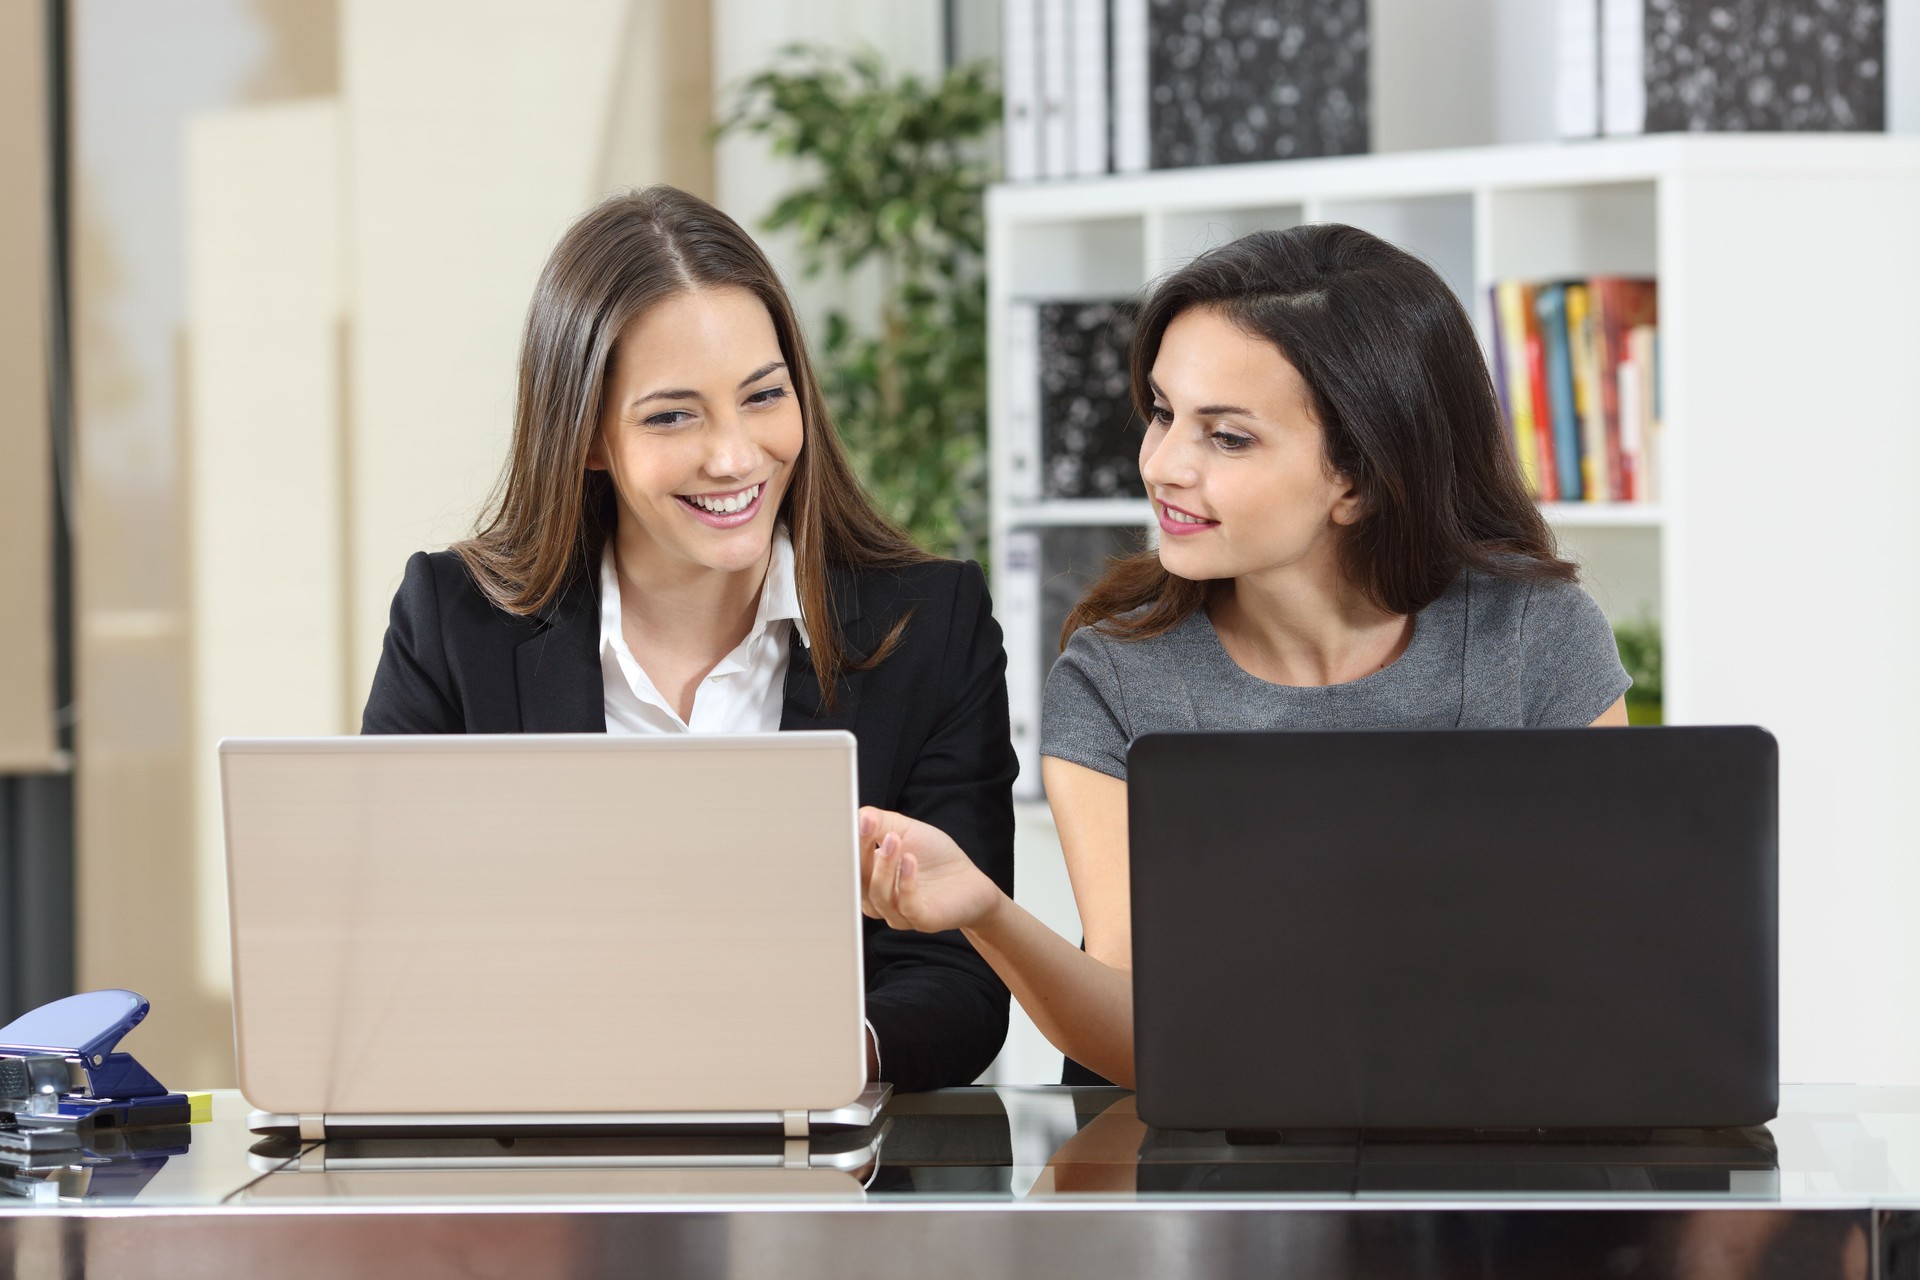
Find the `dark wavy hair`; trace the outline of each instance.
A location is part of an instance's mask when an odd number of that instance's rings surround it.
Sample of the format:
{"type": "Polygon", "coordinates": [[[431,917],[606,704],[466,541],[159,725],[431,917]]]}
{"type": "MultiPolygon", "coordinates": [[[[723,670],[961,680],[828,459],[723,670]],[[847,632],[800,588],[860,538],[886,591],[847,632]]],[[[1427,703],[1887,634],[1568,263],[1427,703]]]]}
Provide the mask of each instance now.
{"type": "MultiPolygon", "coordinates": [[[[1360,497],[1360,517],[1342,531],[1341,554],[1346,575],[1376,604],[1396,614],[1415,614],[1438,598],[1465,568],[1511,579],[1574,582],[1578,570],[1558,555],[1552,533],[1524,487],[1487,368],[1469,318],[1450,288],[1428,264],[1370,233],[1338,223],[1256,232],[1208,251],[1162,280],[1140,306],[1130,356],[1133,399],[1143,419],[1151,416],[1150,373],[1168,325],[1194,308],[1212,309],[1252,336],[1273,344],[1305,381],[1330,468],[1348,478],[1360,497]]],[[[1206,604],[1207,584],[1171,575],[1149,551],[1114,560],[1065,622],[1061,644],[1080,626],[1093,625],[1121,638],[1144,639],[1173,629],[1206,604]]]]}

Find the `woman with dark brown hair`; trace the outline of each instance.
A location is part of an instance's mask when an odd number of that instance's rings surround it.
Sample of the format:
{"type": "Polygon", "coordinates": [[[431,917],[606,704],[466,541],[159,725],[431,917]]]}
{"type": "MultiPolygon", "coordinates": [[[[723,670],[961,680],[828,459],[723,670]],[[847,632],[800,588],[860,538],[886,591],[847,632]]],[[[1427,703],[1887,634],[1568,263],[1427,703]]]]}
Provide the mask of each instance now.
{"type": "Polygon", "coordinates": [[[1046,928],[965,864],[942,834],[898,813],[862,814],[868,909],[897,927],[963,930],[1068,1060],[1067,1081],[1133,1081],[1126,751],[1133,738],[1154,731],[1625,725],[1625,676],[1607,623],[1561,557],[1511,458],[1493,388],[1466,312],[1430,266],[1353,227],[1325,224],[1253,234],[1207,253],[1161,282],[1143,307],[1131,357],[1135,401],[1148,424],[1139,460],[1161,533],[1158,550],[1115,562],[1069,618],[1045,695],[1041,766],[1084,928],[1084,951],[1046,928]]]}
{"type": "MultiPolygon", "coordinates": [[[[524,334],[510,459],[489,513],[474,536],[445,552],[414,554],[399,589],[363,721],[363,733],[543,732],[686,733],[842,728],[857,736],[860,799],[939,829],[971,867],[1001,891],[1012,890],[1012,778],[1002,642],[978,566],[928,557],[874,510],[843,456],[789,301],[767,258],[732,219],[690,194],[659,186],[607,199],[565,233],[538,280],[524,334]]],[[[960,934],[902,931],[868,919],[865,940],[870,1076],[909,1090],[970,1083],[990,1063],[1005,1039],[1007,988],[960,934]]]]}

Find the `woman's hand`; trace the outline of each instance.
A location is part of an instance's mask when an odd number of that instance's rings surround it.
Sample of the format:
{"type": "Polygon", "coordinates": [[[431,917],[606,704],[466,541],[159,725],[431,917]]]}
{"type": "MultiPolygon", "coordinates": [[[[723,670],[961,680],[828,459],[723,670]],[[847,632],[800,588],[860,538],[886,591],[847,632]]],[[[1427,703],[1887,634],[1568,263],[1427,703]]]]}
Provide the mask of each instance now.
{"type": "Polygon", "coordinates": [[[859,840],[864,913],[895,928],[931,932],[976,926],[1008,899],[947,834],[929,824],[886,810],[863,806],[859,813],[859,840]]]}

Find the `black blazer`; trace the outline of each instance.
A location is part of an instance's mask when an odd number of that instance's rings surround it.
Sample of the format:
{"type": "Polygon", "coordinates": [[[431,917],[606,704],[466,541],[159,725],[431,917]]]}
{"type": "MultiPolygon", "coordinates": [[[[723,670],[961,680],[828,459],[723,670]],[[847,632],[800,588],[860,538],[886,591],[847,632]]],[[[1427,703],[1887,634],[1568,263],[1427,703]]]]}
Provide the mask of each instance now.
{"type": "MultiPolygon", "coordinates": [[[[894,653],[873,670],[844,674],[833,710],[824,710],[808,650],[794,637],[780,729],[847,729],[858,739],[859,801],[916,817],[947,832],[1004,891],[1013,892],[1012,784],[1018,768],[1010,740],[1003,643],[977,564],[937,561],[898,570],[835,572],[831,585],[848,654],[870,654],[905,612],[912,617],[894,653]]],[[[583,571],[557,601],[532,618],[519,617],[491,605],[453,552],[414,554],[398,591],[362,723],[362,733],[605,732],[597,574],[583,571]]],[[[904,1091],[971,1083],[1003,1045],[1008,1022],[1008,989],[959,932],[920,935],[865,918],[866,1009],[878,1043],[883,1077],[904,1091]]]]}

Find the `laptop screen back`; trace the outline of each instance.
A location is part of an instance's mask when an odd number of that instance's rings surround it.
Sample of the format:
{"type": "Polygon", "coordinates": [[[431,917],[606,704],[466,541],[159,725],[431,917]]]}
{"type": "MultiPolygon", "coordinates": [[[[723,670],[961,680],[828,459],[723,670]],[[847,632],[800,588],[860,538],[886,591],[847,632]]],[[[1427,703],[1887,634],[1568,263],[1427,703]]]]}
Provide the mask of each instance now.
{"type": "Polygon", "coordinates": [[[863,989],[855,821],[854,739],[841,732],[734,737],[464,736],[228,741],[221,745],[240,1084],[250,1103],[271,1112],[404,1114],[832,1109],[852,1101],[864,1087],[863,989]]]}
{"type": "Polygon", "coordinates": [[[1133,744],[1128,766],[1139,1113],[1154,1126],[1197,1129],[1714,1127],[1757,1124],[1773,1116],[1777,1092],[1777,749],[1771,736],[1756,728],[1155,734],[1133,744]]]}

